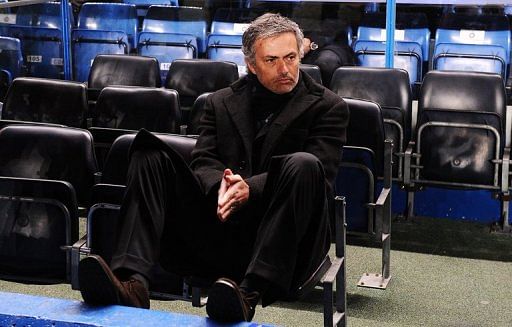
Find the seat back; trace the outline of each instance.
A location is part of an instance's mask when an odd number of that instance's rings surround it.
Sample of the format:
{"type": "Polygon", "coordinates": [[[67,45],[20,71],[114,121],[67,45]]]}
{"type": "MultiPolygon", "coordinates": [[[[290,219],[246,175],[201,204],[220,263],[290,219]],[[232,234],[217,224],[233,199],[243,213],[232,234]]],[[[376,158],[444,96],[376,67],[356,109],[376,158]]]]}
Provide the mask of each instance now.
{"type": "Polygon", "coordinates": [[[322,78],[320,69],[317,65],[305,64],[300,64],[300,70],[301,70],[306,73],[316,81],[317,83],[322,84],[322,78]]]}
{"type": "MultiPolygon", "coordinates": [[[[395,32],[395,44],[394,67],[406,70],[409,74],[411,84],[421,81],[423,68],[427,65],[429,54],[429,44],[430,32],[428,28],[427,18],[424,14],[412,13],[397,13],[397,20],[395,32]]],[[[385,13],[366,13],[363,18],[360,26],[358,29],[357,40],[353,45],[357,60],[359,65],[370,67],[385,67],[386,31],[385,13]]]]}
{"type": "Polygon", "coordinates": [[[85,124],[85,118],[87,110],[87,101],[86,86],[82,83],[67,81],[27,77],[21,77],[14,80],[8,90],[2,110],[2,119],[39,122],[59,124],[75,127],[83,127],[85,124]]]}
{"type": "Polygon", "coordinates": [[[189,122],[187,126],[187,134],[192,135],[199,134],[199,127],[201,118],[204,112],[204,109],[207,97],[211,94],[211,92],[207,92],[198,96],[193,105],[190,112],[189,122]]]}
{"type": "Polygon", "coordinates": [[[99,55],[94,59],[88,79],[88,88],[101,89],[110,85],[124,85],[135,86],[158,87],[161,85],[159,68],[157,60],[154,58],[138,56],[118,55],[99,55]]]}
{"type": "Polygon", "coordinates": [[[263,12],[252,9],[242,8],[220,8],[216,10],[211,26],[211,32],[208,37],[207,46],[207,58],[214,60],[222,60],[235,62],[239,67],[239,74],[246,74],[246,66],[244,56],[242,50],[242,35],[245,30],[254,19],[263,12]]]}
{"type": "MultiPolygon", "coordinates": [[[[136,135],[131,134],[123,135],[116,139],[110,150],[102,172],[102,183],[110,184],[125,185],[126,183],[129,159],[129,150],[135,136],[136,135]]],[[[191,154],[196,142],[195,138],[177,135],[163,134],[155,134],[160,139],[179,153],[188,164],[191,160],[191,154]]]]}
{"type": "MultiPolygon", "coordinates": [[[[361,67],[340,67],[334,72],[330,88],[332,91],[343,97],[347,97],[363,99],[373,101],[379,104],[383,111],[383,117],[395,120],[399,123],[404,132],[404,139],[402,143],[405,145],[410,138],[412,119],[412,99],[411,88],[408,82],[407,71],[400,69],[377,68],[361,67]]],[[[396,128],[386,125],[386,132],[388,137],[396,135],[393,140],[398,141],[396,128]]],[[[395,146],[395,151],[399,150],[398,147],[399,142],[394,142],[395,146]]]]}
{"type": "Polygon", "coordinates": [[[150,131],[168,133],[179,133],[180,114],[178,94],[175,90],[156,88],[121,86],[110,86],[102,89],[96,104],[96,113],[93,126],[105,128],[118,129],[138,130],[144,128],[150,131]]]}
{"type": "Polygon", "coordinates": [[[193,35],[197,40],[198,50],[198,54],[203,54],[206,49],[207,26],[205,14],[202,8],[192,7],[151,6],[144,20],[142,29],[145,32],[183,34],[193,35]]]}
{"type": "Polygon", "coordinates": [[[69,256],[60,248],[64,246],[70,246],[78,240],[78,207],[74,189],[69,183],[62,181],[45,180],[22,178],[13,178],[1,176],[0,184],[0,278],[26,282],[45,283],[61,283],[69,280],[70,264],[69,256]]]}
{"type": "Polygon", "coordinates": [[[24,62],[21,49],[21,44],[19,39],[15,38],[0,36],[0,69],[8,72],[9,79],[9,83],[14,79],[22,75],[23,68],[24,62]]]}
{"type": "Polygon", "coordinates": [[[498,177],[499,169],[497,162],[502,156],[505,139],[503,128],[506,117],[505,92],[503,80],[497,74],[469,72],[463,72],[431,71],[425,77],[421,92],[418,111],[419,115],[416,136],[416,143],[417,151],[422,156],[417,159],[417,164],[421,166],[421,170],[416,170],[415,177],[420,179],[453,185],[457,184],[474,185],[482,185],[498,187],[499,183],[498,177]]]}
{"type": "Polygon", "coordinates": [[[479,16],[449,13],[445,15],[441,21],[439,27],[436,32],[435,45],[433,57],[433,68],[440,70],[455,70],[470,71],[491,72],[499,74],[505,79],[507,75],[507,69],[510,61],[511,34],[508,19],[505,15],[477,15],[479,16]]]}
{"type": "Polygon", "coordinates": [[[212,92],[228,86],[238,79],[238,70],[237,65],[231,62],[217,61],[198,59],[192,59],[188,60],[175,60],[169,70],[164,87],[177,90],[180,97],[180,104],[186,107],[190,107],[198,96],[206,92],[212,92]]]}
{"type": "MultiPolygon", "coordinates": [[[[349,97],[373,101],[377,103],[381,106],[385,129],[387,138],[392,140],[394,145],[393,153],[403,153],[411,137],[412,109],[412,98],[411,89],[407,72],[401,69],[375,68],[365,67],[340,67],[334,72],[330,88],[339,95],[343,97],[349,97]]],[[[393,176],[400,178],[402,177],[402,158],[399,156],[394,158],[393,176]]]]}
{"type": "Polygon", "coordinates": [[[337,176],[336,185],[336,194],[345,196],[347,200],[347,218],[348,230],[362,232],[373,232],[374,216],[371,210],[367,207],[367,203],[373,203],[376,192],[376,177],[382,175],[384,162],[384,147],[385,133],[381,110],[377,103],[365,100],[344,98],[349,107],[351,119],[347,128],[347,141],[343,151],[342,166],[337,176]]]}
{"type": "Polygon", "coordinates": [[[418,116],[420,116],[424,110],[435,109],[440,109],[466,111],[480,111],[497,113],[501,119],[505,119],[506,115],[506,99],[504,82],[494,74],[473,72],[435,71],[430,71],[425,77],[421,90],[418,106],[418,116]]]}
{"type": "MultiPolygon", "coordinates": [[[[87,2],[82,5],[78,16],[77,27],[79,29],[96,30],[102,33],[114,31],[125,33],[128,39],[129,49],[135,48],[137,40],[137,25],[138,25],[136,9],[135,5],[124,3],[109,3],[103,2],[99,3],[91,2],[87,2]]],[[[102,38],[101,33],[97,37],[102,38]]]]}
{"type": "MultiPolygon", "coordinates": [[[[63,59],[62,36],[61,9],[59,2],[49,2],[19,7],[16,16],[16,25],[6,25],[2,28],[4,30],[2,35],[14,37],[20,39],[27,69],[27,76],[54,78],[63,79],[63,59]]],[[[73,24],[73,17],[71,14],[71,5],[70,6],[69,29],[73,24]]]]}
{"type": "Polygon", "coordinates": [[[11,125],[0,130],[0,141],[2,145],[0,149],[0,176],[55,180],[66,181],[72,185],[76,193],[79,205],[84,205],[88,203],[91,188],[94,182],[94,175],[97,171],[97,166],[94,154],[92,136],[88,131],[80,129],[48,126],[20,125],[11,125]]]}
{"type": "MultiPolygon", "coordinates": [[[[62,29],[61,10],[61,6],[60,2],[47,2],[45,3],[33,4],[31,5],[18,7],[16,14],[16,24],[23,26],[41,27],[58,29],[62,29]]],[[[70,27],[74,25],[74,19],[72,15],[71,6],[69,6],[70,10],[69,23],[70,21],[70,27]]]]}

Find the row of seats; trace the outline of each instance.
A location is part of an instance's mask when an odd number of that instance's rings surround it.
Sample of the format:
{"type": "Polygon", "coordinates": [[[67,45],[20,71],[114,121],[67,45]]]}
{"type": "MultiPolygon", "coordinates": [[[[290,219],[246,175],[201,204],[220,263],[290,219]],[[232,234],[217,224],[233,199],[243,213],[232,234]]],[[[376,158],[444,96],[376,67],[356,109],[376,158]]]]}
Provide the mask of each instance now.
{"type": "MultiPolygon", "coordinates": [[[[397,13],[397,24],[395,32],[395,67],[404,69],[408,71],[411,83],[421,82],[424,73],[429,67],[429,61],[433,70],[451,70],[493,72],[499,74],[506,80],[510,66],[511,32],[508,18],[504,15],[484,15],[472,16],[452,13],[444,15],[436,31],[434,41],[432,58],[430,58],[430,32],[425,14],[415,13],[397,13]]],[[[374,67],[385,67],[384,53],[386,46],[385,13],[366,13],[358,29],[357,38],[353,45],[359,65],[374,67]]]]}
{"type": "MultiPolygon", "coordinates": [[[[245,64],[241,50],[241,35],[249,22],[262,12],[254,9],[218,9],[214,17],[209,32],[204,10],[200,8],[169,6],[150,6],[144,19],[141,32],[137,28],[136,6],[124,3],[86,3],[82,7],[77,20],[77,26],[71,32],[74,80],[86,81],[94,58],[98,54],[125,54],[133,52],[158,59],[163,82],[172,61],[178,58],[192,58],[205,57],[217,60],[229,60],[235,62],[243,73],[245,64]]],[[[448,70],[474,70],[499,73],[506,79],[509,70],[510,34],[507,16],[490,15],[468,16],[454,13],[445,15],[436,33],[432,59],[429,53],[430,34],[425,14],[398,13],[397,18],[395,67],[402,68],[408,71],[411,84],[421,82],[424,72],[428,70],[430,61],[433,69],[448,70]]],[[[8,56],[3,79],[9,81],[26,71],[26,75],[53,78],[63,78],[60,18],[60,3],[46,3],[22,8],[18,11],[16,25],[3,24],[0,34],[7,37],[0,39],[0,47],[7,50],[3,55],[8,56]]],[[[353,45],[359,65],[374,67],[385,67],[385,15],[381,13],[366,13],[361,22],[353,45]]],[[[346,33],[349,41],[351,33],[350,29],[346,33]]]]}
{"type": "MultiPolygon", "coordinates": [[[[124,135],[117,138],[109,152],[103,170],[99,170],[94,156],[92,135],[86,130],[61,126],[13,124],[0,129],[1,154],[0,171],[0,197],[2,217],[0,228],[0,278],[26,282],[49,283],[70,282],[74,290],[79,289],[78,276],[78,264],[80,256],[92,253],[99,254],[109,263],[112,254],[120,206],[127,180],[129,150],[135,135],[124,135]],[[78,234],[79,216],[79,207],[88,208],[87,221],[87,234],[80,239],[78,234]]],[[[336,241],[337,249],[334,257],[327,256],[312,276],[299,288],[290,292],[288,300],[296,300],[311,291],[318,283],[324,287],[324,308],[325,326],[332,326],[342,319],[346,308],[343,300],[346,295],[344,285],[345,277],[343,220],[342,201],[338,199],[337,224],[340,228],[336,241]],[[332,309],[336,295],[336,310],[332,309]],[[334,280],[338,285],[334,294],[334,280]]],[[[152,295],[159,298],[188,300],[197,306],[205,305],[206,299],[201,296],[201,289],[209,286],[210,282],[190,276],[179,276],[163,271],[157,264],[150,288],[152,295]]],[[[196,138],[167,134],[156,134],[160,139],[180,153],[185,160],[189,163],[196,138]]]]}

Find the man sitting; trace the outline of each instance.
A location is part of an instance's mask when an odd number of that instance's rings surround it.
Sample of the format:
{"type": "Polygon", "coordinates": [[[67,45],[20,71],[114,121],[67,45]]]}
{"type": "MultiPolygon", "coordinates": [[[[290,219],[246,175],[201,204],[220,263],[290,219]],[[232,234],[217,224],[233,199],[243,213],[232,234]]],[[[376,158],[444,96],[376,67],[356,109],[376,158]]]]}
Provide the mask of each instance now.
{"type": "Polygon", "coordinates": [[[231,85],[209,96],[199,128],[200,132],[189,167],[177,153],[151,134],[141,130],[132,144],[126,194],[121,209],[115,251],[109,267],[99,256],[91,255],[80,261],[79,279],[82,296],[89,304],[119,304],[137,307],[149,308],[148,284],[151,279],[151,269],[158,262],[166,269],[179,274],[218,278],[209,291],[206,311],[211,318],[221,321],[251,321],[257,303],[261,300],[263,306],[284,297],[310,277],[323,260],[329,248],[332,187],[338,168],[348,120],[348,108],[342,99],[298,70],[303,51],[303,35],[296,23],[277,14],[266,14],[253,21],[243,36],[243,48],[249,74],[231,85]]]}

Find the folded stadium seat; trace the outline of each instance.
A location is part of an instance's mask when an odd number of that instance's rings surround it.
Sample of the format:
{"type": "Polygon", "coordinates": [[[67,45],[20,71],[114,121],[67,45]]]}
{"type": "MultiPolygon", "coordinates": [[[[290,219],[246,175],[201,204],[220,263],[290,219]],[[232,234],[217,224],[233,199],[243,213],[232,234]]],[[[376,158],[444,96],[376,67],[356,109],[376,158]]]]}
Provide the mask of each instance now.
{"type": "Polygon", "coordinates": [[[349,97],[373,101],[381,105],[386,137],[393,141],[393,149],[394,157],[393,176],[400,181],[403,179],[403,154],[407,145],[410,141],[412,121],[412,101],[411,88],[407,71],[396,68],[345,67],[340,67],[334,72],[330,87],[334,92],[343,97],[349,97]]]}
{"type": "Polygon", "coordinates": [[[0,88],[0,101],[3,102],[7,89],[13,80],[18,77],[24,75],[24,62],[21,49],[21,44],[19,39],[15,38],[0,36],[0,70],[2,78],[0,88]]]}
{"type": "MultiPolygon", "coordinates": [[[[111,260],[120,205],[123,197],[128,167],[128,152],[135,135],[124,135],[116,139],[109,153],[102,176],[102,184],[96,184],[93,190],[93,204],[89,212],[86,243],[75,243],[76,251],[101,255],[107,263],[111,260]]],[[[324,288],[324,326],[341,326],[340,321],[345,321],[344,313],[346,312],[345,265],[343,257],[345,252],[344,207],[344,202],[343,198],[336,198],[336,228],[337,232],[335,256],[332,260],[327,256],[313,276],[298,289],[291,293],[288,300],[296,300],[310,292],[320,282],[324,288]],[[337,286],[335,291],[332,285],[336,279],[337,286]],[[336,305],[333,309],[334,301],[333,293],[336,297],[336,305]]],[[[157,265],[154,270],[155,275],[150,284],[150,293],[152,298],[182,300],[191,301],[194,306],[201,306],[207,304],[202,288],[208,288],[213,281],[208,281],[200,278],[186,276],[185,278],[165,271],[157,265]]],[[[162,141],[177,151],[188,163],[191,159],[191,152],[197,141],[192,137],[174,135],[156,134],[162,141]]],[[[76,276],[78,272],[78,257],[77,255],[72,274],[76,276]]],[[[73,288],[78,289],[79,285],[74,284],[73,288]]]]}
{"type": "Polygon", "coordinates": [[[433,56],[433,69],[440,70],[448,70],[471,71],[490,72],[499,74],[506,80],[510,61],[511,35],[508,19],[505,15],[483,15],[445,14],[441,20],[439,27],[436,32],[435,45],[433,56]]]}
{"type": "Polygon", "coordinates": [[[89,129],[93,136],[98,160],[101,166],[110,146],[118,136],[128,133],[133,133],[142,128],[155,132],[172,133],[179,133],[181,120],[178,96],[178,93],[174,90],[158,88],[123,86],[108,86],[102,90],[97,100],[93,115],[92,124],[89,129]]]}
{"type": "Polygon", "coordinates": [[[71,253],[62,250],[72,246],[78,238],[79,205],[88,207],[89,193],[94,181],[94,174],[97,169],[93,151],[91,134],[84,130],[61,127],[19,125],[6,127],[0,130],[0,141],[3,145],[0,149],[0,218],[0,274],[3,278],[28,282],[58,282],[69,281],[71,277],[70,271],[71,253]]]}
{"type": "MultiPolygon", "coordinates": [[[[24,59],[28,76],[63,79],[63,59],[61,9],[59,2],[49,2],[18,7],[16,15],[16,24],[2,24],[0,27],[1,35],[16,38],[20,40],[24,59]]],[[[70,28],[73,24],[73,19],[70,8],[70,15],[69,19],[70,25],[66,28],[70,28]]]]}
{"type": "Polygon", "coordinates": [[[162,81],[164,81],[171,64],[175,59],[186,59],[197,58],[203,55],[206,50],[206,46],[207,24],[205,14],[202,8],[190,7],[151,6],[144,20],[142,31],[139,36],[138,47],[139,55],[152,56],[158,59],[160,65],[162,81]]]}
{"type": "Polygon", "coordinates": [[[14,80],[8,90],[2,110],[2,118],[0,125],[6,125],[5,120],[16,121],[48,123],[55,124],[60,124],[73,127],[85,127],[85,119],[87,111],[87,93],[85,84],[71,81],[56,80],[40,78],[26,77],[21,77],[14,80]]]}
{"type": "Polygon", "coordinates": [[[382,266],[381,273],[365,273],[358,282],[358,286],[365,287],[385,289],[390,279],[391,196],[392,142],[387,140],[380,106],[374,102],[360,99],[344,98],[348,105],[351,118],[347,130],[347,141],[343,149],[343,156],[336,182],[336,194],[344,196],[347,201],[347,231],[372,235],[378,242],[382,242],[382,266]],[[383,188],[378,191],[377,182],[377,176],[383,176],[383,188]]]}
{"type": "MultiPolygon", "coordinates": [[[[412,84],[421,82],[424,68],[428,67],[430,33],[426,16],[425,14],[415,13],[397,13],[396,20],[394,67],[403,69],[407,71],[409,75],[410,83],[412,84]]],[[[357,33],[357,39],[353,45],[358,65],[370,67],[385,67],[386,31],[386,13],[374,12],[372,13],[366,13],[363,17],[357,33]]]]}
{"type": "Polygon", "coordinates": [[[406,150],[404,165],[404,182],[408,186],[408,217],[414,216],[414,190],[426,185],[449,188],[490,190],[501,195],[503,225],[508,228],[508,163],[510,150],[505,143],[506,101],[504,82],[499,75],[490,73],[443,71],[430,71],[424,78],[419,101],[417,127],[413,138],[416,143],[406,150]]]}
{"type": "Polygon", "coordinates": [[[242,49],[242,35],[245,30],[254,19],[263,13],[263,12],[252,9],[234,8],[218,8],[215,12],[211,26],[211,31],[208,36],[207,45],[207,58],[214,60],[234,61],[238,66],[240,75],[246,74],[247,70],[242,49]]]}
{"type": "Polygon", "coordinates": [[[306,73],[316,81],[317,83],[322,84],[322,78],[320,69],[318,66],[309,64],[300,64],[300,70],[301,70],[306,73]]]}
{"type": "Polygon", "coordinates": [[[135,5],[120,3],[85,3],[81,8],[78,17],[77,28],[72,31],[71,36],[73,60],[73,74],[75,80],[80,81],[86,81],[89,75],[89,71],[95,57],[100,54],[129,54],[134,49],[136,49],[138,23],[136,9],[135,5]]]}
{"type": "Polygon", "coordinates": [[[165,83],[165,88],[173,89],[177,91],[179,95],[182,114],[183,124],[188,124],[188,114],[193,103],[198,96],[206,92],[212,92],[228,86],[239,78],[238,69],[236,63],[221,61],[215,61],[207,59],[177,59],[172,64],[169,69],[165,83]]]}
{"type": "Polygon", "coordinates": [[[189,121],[186,130],[186,134],[191,135],[195,135],[199,134],[199,127],[201,118],[204,112],[204,107],[206,102],[206,98],[213,92],[207,92],[198,96],[194,102],[190,110],[189,121]]]}
{"type": "Polygon", "coordinates": [[[93,107],[96,100],[100,92],[104,87],[112,85],[140,86],[151,87],[161,87],[160,72],[158,62],[155,58],[141,56],[119,55],[99,55],[94,58],[88,77],[88,98],[93,107]]]}

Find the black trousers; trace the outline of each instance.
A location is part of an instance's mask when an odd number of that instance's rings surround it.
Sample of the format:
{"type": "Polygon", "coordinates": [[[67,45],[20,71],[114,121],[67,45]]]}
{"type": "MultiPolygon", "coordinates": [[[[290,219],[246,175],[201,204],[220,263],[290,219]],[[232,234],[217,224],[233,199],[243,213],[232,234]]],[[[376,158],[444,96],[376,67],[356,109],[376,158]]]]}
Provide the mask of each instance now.
{"type": "Polygon", "coordinates": [[[228,277],[240,282],[244,276],[253,274],[270,281],[273,286],[268,298],[273,300],[284,296],[308,278],[322,262],[329,248],[329,215],[327,205],[325,180],[322,165],[315,156],[303,152],[272,158],[263,196],[258,200],[252,199],[224,223],[216,217],[217,194],[205,195],[195,177],[181,157],[171,149],[163,147],[157,138],[153,144],[145,142],[144,146],[136,147],[131,156],[128,174],[127,190],[121,209],[116,246],[111,263],[111,269],[127,268],[138,272],[151,279],[151,269],[158,262],[167,270],[185,276],[190,275],[213,278],[228,277]]]}

